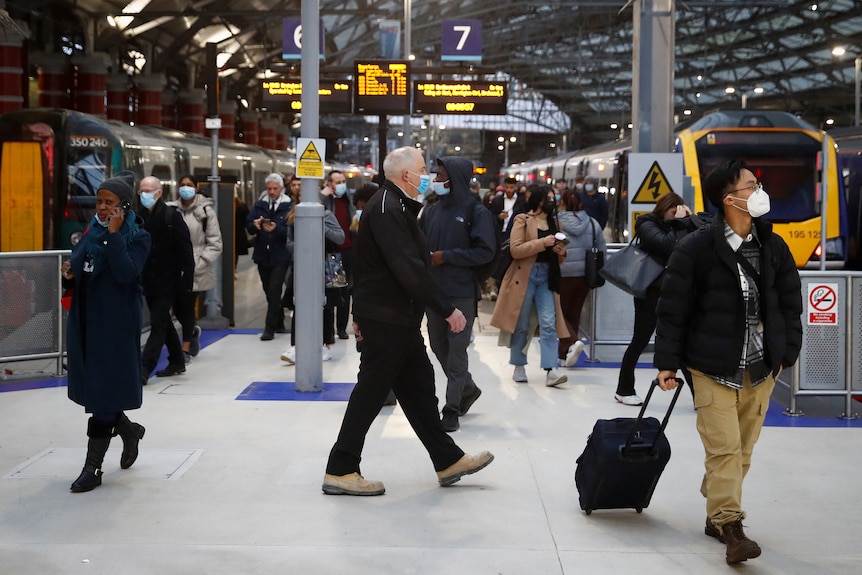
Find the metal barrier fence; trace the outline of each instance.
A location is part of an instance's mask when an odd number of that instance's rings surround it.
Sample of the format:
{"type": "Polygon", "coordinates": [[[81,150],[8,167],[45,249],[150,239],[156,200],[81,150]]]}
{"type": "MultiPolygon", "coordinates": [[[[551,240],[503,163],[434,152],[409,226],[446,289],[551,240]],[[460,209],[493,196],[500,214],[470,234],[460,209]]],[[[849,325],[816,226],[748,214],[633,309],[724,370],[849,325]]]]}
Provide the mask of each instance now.
{"type": "Polygon", "coordinates": [[[862,272],[838,271],[799,271],[802,284],[803,312],[802,322],[803,338],[799,361],[795,365],[792,372],[790,406],[785,412],[789,415],[803,415],[796,405],[798,396],[844,396],[845,410],[841,417],[850,419],[856,417],[852,410],[853,395],[862,396],[862,352],[859,345],[862,332],[862,272]]]}
{"type": "MultiPolygon", "coordinates": [[[[803,415],[797,407],[797,398],[808,396],[822,396],[843,397],[846,406],[842,418],[856,418],[852,410],[854,396],[862,396],[862,350],[860,346],[862,330],[862,272],[838,271],[806,271],[799,271],[802,285],[803,311],[802,323],[803,339],[799,359],[792,369],[788,415],[803,415]]],[[[593,291],[582,310],[580,330],[588,336],[591,361],[620,361],[632,335],[634,322],[634,308],[632,296],[609,284],[593,291]]],[[[611,244],[607,253],[612,254],[623,245],[611,244]]]]}
{"type": "Polygon", "coordinates": [[[46,359],[53,360],[55,376],[63,375],[65,310],[61,306],[60,299],[62,291],[60,270],[63,260],[69,258],[70,250],[57,251],[0,253],[0,363],[46,359]]]}

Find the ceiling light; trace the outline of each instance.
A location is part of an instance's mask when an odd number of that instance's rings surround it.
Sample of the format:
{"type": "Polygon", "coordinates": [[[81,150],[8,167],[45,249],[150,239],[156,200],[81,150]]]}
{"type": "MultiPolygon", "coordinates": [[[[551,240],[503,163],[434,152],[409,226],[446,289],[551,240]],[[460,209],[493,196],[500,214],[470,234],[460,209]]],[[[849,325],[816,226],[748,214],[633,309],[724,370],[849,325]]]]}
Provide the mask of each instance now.
{"type": "Polygon", "coordinates": [[[843,56],[846,52],[846,51],[845,47],[841,46],[835,46],[831,51],[831,55],[838,57],[843,56]]]}

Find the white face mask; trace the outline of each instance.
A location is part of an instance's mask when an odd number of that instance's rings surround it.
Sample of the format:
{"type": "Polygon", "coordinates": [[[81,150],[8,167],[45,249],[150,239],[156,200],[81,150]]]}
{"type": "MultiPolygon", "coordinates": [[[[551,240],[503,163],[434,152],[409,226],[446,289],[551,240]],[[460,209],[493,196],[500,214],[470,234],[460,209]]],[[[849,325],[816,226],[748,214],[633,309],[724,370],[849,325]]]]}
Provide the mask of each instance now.
{"type": "MultiPolygon", "coordinates": [[[[759,217],[764,215],[769,212],[771,207],[769,195],[766,193],[761,184],[757,184],[753,192],[746,201],[748,209],[741,208],[733,204],[731,205],[742,211],[747,211],[751,217],[759,217]]],[[[742,200],[742,198],[732,196],[728,196],[734,199],[742,200]]]]}
{"type": "Polygon", "coordinates": [[[358,209],[355,211],[355,215],[358,222],[359,221],[361,217],[363,209],[358,209]]]}

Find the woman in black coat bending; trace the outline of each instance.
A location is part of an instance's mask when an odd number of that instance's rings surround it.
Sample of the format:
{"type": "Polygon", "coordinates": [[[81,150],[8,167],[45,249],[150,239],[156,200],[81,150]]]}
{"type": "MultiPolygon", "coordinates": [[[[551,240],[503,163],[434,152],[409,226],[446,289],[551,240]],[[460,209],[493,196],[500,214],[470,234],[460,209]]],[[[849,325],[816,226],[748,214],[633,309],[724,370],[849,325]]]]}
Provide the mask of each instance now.
{"type": "MultiPolygon", "coordinates": [[[[652,256],[658,262],[665,266],[678,241],[697,227],[691,219],[691,211],[677,194],[671,192],[659,198],[653,211],[638,218],[635,224],[635,232],[640,241],[641,248],[652,256]]],[[[617,401],[625,405],[638,406],[642,405],[642,399],[636,394],[634,372],[638,359],[648,344],[650,338],[656,327],[656,311],[663,274],[648,288],[645,298],[634,297],[634,326],[632,339],[624,354],[620,370],[617,389],[614,396],[617,401]]],[[[687,370],[682,370],[686,378],[690,383],[690,376],[687,370]]]]}
{"type": "Polygon", "coordinates": [[[131,205],[135,195],[135,180],[132,172],[123,172],[117,176],[104,181],[98,190],[95,216],[62,268],[64,288],[74,288],[67,328],[68,396],[91,414],[88,424],[88,448],[83,471],[71,486],[71,492],[87,492],[102,484],[101,467],[112,437],[120,435],[124,444],[120,464],[124,470],[134,463],[138,454],[138,443],[144,435],[144,427],[129,420],[123,411],[139,408],[142,404],[141,368],[142,292],[140,276],[150,250],[151,236],[137,224],[131,205]]]}

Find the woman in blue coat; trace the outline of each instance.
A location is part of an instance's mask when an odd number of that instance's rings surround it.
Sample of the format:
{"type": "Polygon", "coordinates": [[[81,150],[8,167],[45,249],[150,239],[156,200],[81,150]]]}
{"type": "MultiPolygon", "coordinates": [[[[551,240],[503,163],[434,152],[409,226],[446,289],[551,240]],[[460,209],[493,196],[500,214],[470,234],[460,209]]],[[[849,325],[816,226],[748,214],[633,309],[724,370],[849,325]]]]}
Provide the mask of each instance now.
{"type": "Polygon", "coordinates": [[[70,259],[63,264],[64,287],[74,288],[67,329],[68,397],[91,414],[88,424],[88,449],[83,470],[71,487],[72,492],[90,491],[101,484],[101,466],[112,437],[120,435],[124,442],[120,463],[123,469],[130,467],[138,456],[138,443],[144,434],[144,427],[129,420],[123,411],[140,408],[142,401],[141,368],[142,295],[140,277],[151,246],[150,234],[138,226],[134,212],[130,210],[135,194],[135,180],[132,172],[123,172],[117,176],[104,181],[98,190],[95,215],[83,237],[74,248],[70,259]]]}

